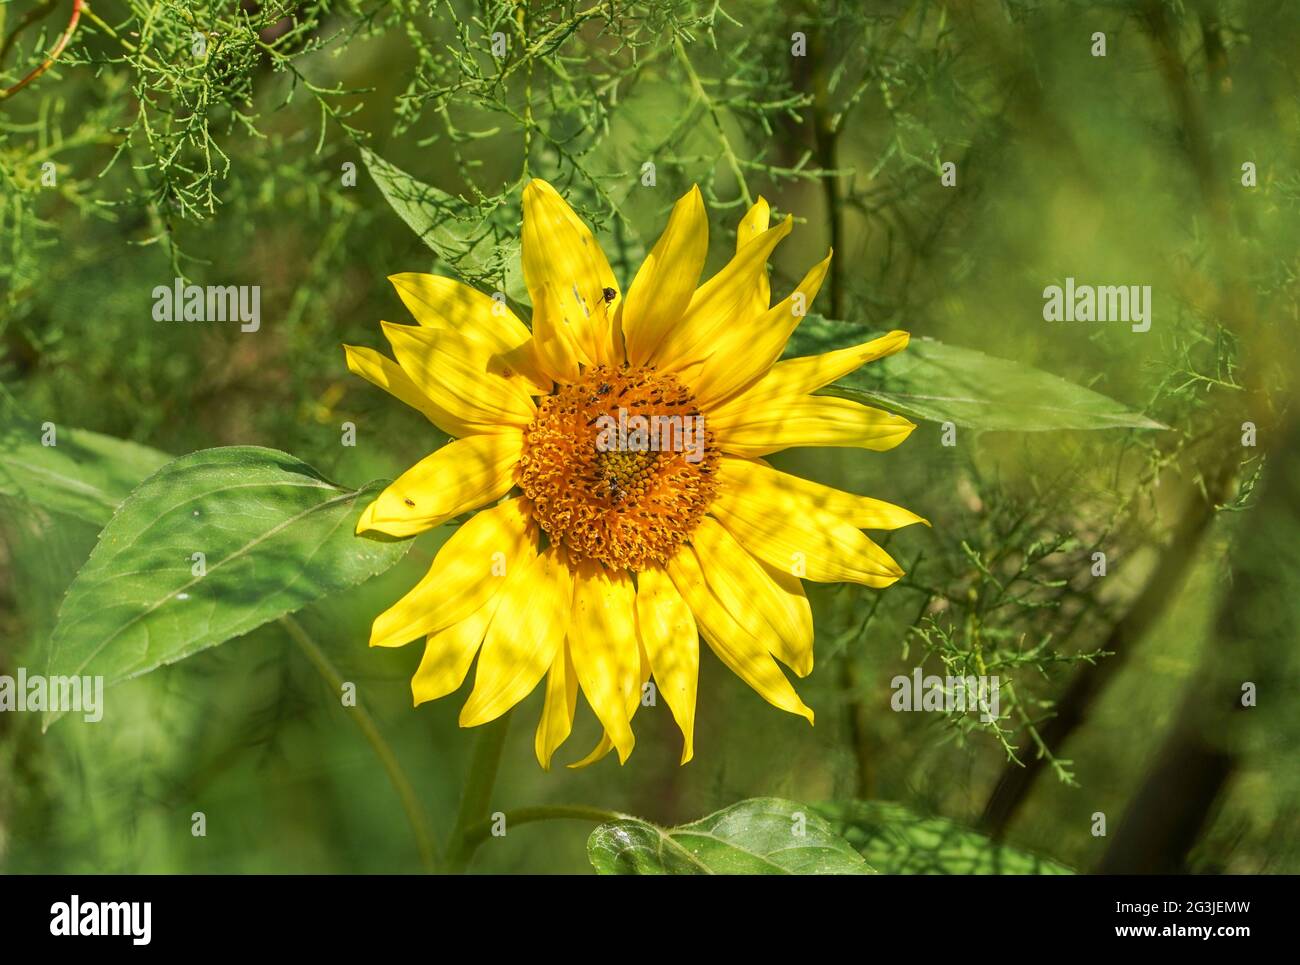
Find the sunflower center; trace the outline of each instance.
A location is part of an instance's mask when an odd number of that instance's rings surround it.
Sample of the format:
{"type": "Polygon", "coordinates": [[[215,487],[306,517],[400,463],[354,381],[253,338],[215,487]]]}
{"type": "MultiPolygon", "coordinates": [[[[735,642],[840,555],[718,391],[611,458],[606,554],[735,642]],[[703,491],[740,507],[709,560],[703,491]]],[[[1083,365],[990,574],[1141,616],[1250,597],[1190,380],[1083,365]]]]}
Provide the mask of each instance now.
{"type": "Polygon", "coordinates": [[[574,561],[593,559],[614,567],[639,571],[654,563],[664,563],[695,529],[715,494],[718,450],[690,391],[672,375],[656,373],[652,368],[599,366],[588,368],[578,382],[561,387],[541,402],[535,419],[526,431],[519,484],[534,506],[534,516],[552,541],[563,543],[574,561]]]}

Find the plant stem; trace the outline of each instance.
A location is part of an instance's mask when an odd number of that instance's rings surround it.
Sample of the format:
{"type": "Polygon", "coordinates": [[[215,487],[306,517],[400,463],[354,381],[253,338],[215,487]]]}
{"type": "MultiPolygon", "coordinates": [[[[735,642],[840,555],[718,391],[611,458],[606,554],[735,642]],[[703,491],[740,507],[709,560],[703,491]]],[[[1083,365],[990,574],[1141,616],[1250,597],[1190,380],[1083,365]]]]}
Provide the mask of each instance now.
{"type": "Polygon", "coordinates": [[[753,202],[740,162],[733,149],[716,106],[710,98],[692,64],[680,39],[675,37],[673,41],[676,57],[685,72],[696,99],[705,106],[717,131],[724,158],[735,179],[747,210],[753,202]]]}
{"type": "MultiPolygon", "coordinates": [[[[359,704],[349,709],[352,718],[378,757],[400,799],[415,837],[421,863],[430,874],[438,871],[436,848],[418,797],[391,747],[386,741],[369,713],[359,704]]],[[[293,616],[284,616],[279,621],[326,682],[338,694],[344,682],[341,675],[327,656],[293,616]]]]}
{"type": "Polygon", "coordinates": [[[0,91],[0,100],[4,100],[17,93],[48,70],[58,58],[75,32],[84,7],[83,0],[74,0],[73,6],[69,22],[54,47],[37,67],[32,70],[19,81],[6,89],[0,91]]]}
{"type": "MultiPolygon", "coordinates": [[[[843,271],[846,252],[844,248],[842,179],[838,173],[823,173],[822,183],[830,236],[829,242],[834,254],[831,263],[828,284],[830,300],[830,317],[840,321],[845,319],[844,310],[843,271]]],[[[826,74],[829,55],[817,41],[815,53],[817,66],[814,75],[815,92],[812,110],[815,146],[819,166],[826,172],[836,172],[838,168],[838,130],[832,118],[826,74]]]]}
{"type": "Polygon", "coordinates": [[[473,840],[468,832],[487,815],[512,712],[508,711],[498,719],[482,726],[476,742],[462,796],[455,829],[448,850],[446,864],[449,872],[464,873],[481,839],[473,840]]]}
{"type": "Polygon", "coordinates": [[[871,798],[874,788],[874,769],[870,746],[869,717],[864,706],[859,698],[860,684],[853,660],[854,655],[846,651],[841,657],[841,674],[840,685],[847,705],[846,714],[848,721],[850,742],[856,767],[855,776],[855,797],[865,800],[871,798]]]}
{"type": "Polygon", "coordinates": [[[1221,490],[1216,488],[1215,499],[1192,499],[1152,575],[1124,615],[1112,627],[1101,649],[1111,652],[1113,656],[1080,669],[1054,707],[1054,713],[1038,733],[1038,755],[1024,762],[1013,761],[1006,764],[981,816],[980,829],[1000,838],[1029,794],[1042,771],[1087,718],[1099,696],[1124,665],[1131,652],[1159,620],[1183,584],[1194,563],[1198,549],[1214,518],[1213,506],[1221,490]]]}
{"type": "MultiPolygon", "coordinates": [[[[631,815],[583,805],[552,805],[520,808],[503,814],[507,830],[513,826],[550,820],[577,820],[598,823],[629,819],[631,815]]],[[[493,823],[490,819],[480,821],[466,829],[464,839],[466,847],[475,848],[489,836],[493,823]]]]}
{"type": "Polygon", "coordinates": [[[116,41],[127,51],[140,57],[141,62],[156,70],[161,69],[156,61],[143,52],[141,48],[122,37],[113,27],[96,14],[89,4],[83,1],[80,6],[84,15],[102,31],[116,41]]]}

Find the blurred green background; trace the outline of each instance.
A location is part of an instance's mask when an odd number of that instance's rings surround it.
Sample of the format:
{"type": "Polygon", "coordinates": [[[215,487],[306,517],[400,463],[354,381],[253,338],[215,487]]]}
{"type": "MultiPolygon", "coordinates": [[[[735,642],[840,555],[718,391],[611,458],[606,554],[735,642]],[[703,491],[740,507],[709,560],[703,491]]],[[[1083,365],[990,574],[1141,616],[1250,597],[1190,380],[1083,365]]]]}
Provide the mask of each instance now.
{"type": "MultiPolygon", "coordinates": [[[[546,176],[593,222],[625,285],[682,191],[698,181],[711,205],[711,272],[726,262],[745,199],[763,195],[799,222],[773,260],[773,290],[784,294],[833,242],[836,269],[814,308],[826,316],[982,350],[1093,388],[1169,426],[1168,431],[958,431],[954,447],[928,422],[890,454],[835,449],[782,454],[779,466],[909,507],[932,521],[887,540],[909,576],[888,591],[809,585],[818,627],[817,668],[798,690],[819,717],[815,729],[768,706],[708,655],[702,659],[695,761],[679,768],[680,738],[663,703],[637,713],[638,748],[628,763],[540,772],[531,751],[540,693],[514,713],[491,808],[585,803],[675,825],[750,796],[894,801],[988,831],[1078,869],[1300,872],[1300,676],[1296,653],[1300,480],[1289,441],[1296,327],[1300,16],[1285,2],[765,2],[273,4],[95,2],[55,67],[0,102],[0,377],[5,401],[30,422],[84,427],[176,453],[248,443],[288,450],[347,486],[394,476],[444,441],[421,417],[345,371],[341,342],[381,346],[379,319],[407,320],[386,275],[407,270],[492,277],[501,265],[455,265],[431,251],[389,207],[365,168],[361,146],[458,199],[469,225],[488,218],[516,230],[521,177],[546,176]],[[892,713],[889,679],[914,667],[970,673],[979,661],[1006,681],[999,729],[967,715],[892,713]],[[181,274],[199,284],[260,284],[262,330],[154,322],[151,290],[181,274]],[[1070,276],[1081,283],[1152,285],[1153,327],[1043,321],[1043,289],[1070,276]],[[1259,684],[1258,707],[1233,712],[1243,680],[1259,684]],[[358,425],[356,447],[339,445],[342,422],[358,425]],[[1092,576],[1092,552],[1106,552],[1108,575],[1092,576]],[[1257,425],[1258,446],[1241,445],[1245,421],[1257,425]],[[940,183],[943,163],[956,163],[956,186],[940,183]]],[[[67,717],[42,735],[36,714],[0,714],[0,869],[9,872],[373,872],[421,870],[411,828],[384,770],[345,707],[277,624],[112,689],[102,725],[67,717]],[[207,837],[190,836],[192,812],[207,814],[207,837]]],[[[452,822],[475,734],[455,726],[462,695],[411,710],[409,684],[421,648],[369,651],[368,623],[422,575],[445,532],[423,536],[398,568],[298,615],[376,720],[441,840],[452,822]]],[[[7,498],[0,509],[0,674],[38,666],[62,593],[96,541],[94,527],[7,498]]],[[[585,872],[588,823],[521,826],[479,850],[476,872],[585,872]]],[[[2,3],[0,86],[16,85],[56,41],[72,4],[2,3]]],[[[581,758],[600,734],[584,706],[559,762],[581,758]]]]}

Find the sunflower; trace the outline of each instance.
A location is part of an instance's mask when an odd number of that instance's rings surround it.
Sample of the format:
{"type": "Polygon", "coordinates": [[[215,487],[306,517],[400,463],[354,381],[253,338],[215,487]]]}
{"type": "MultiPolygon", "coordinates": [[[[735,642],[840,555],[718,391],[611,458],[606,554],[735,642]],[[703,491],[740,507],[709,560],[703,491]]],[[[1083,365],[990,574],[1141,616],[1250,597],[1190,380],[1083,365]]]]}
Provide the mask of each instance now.
{"type": "Polygon", "coordinates": [[[416,705],[459,690],[477,654],[474,686],[459,716],[462,727],[478,726],[502,715],[546,680],[534,750],[544,769],[570,733],[580,690],[605,731],[581,767],[616,749],[622,763],[634,748],[632,720],[651,677],[684,735],[683,764],[692,758],[700,636],[722,662],[774,706],[814,721],[780,665],[802,678],[813,668],[813,620],[800,579],[886,587],[903,575],[897,563],[861,531],[893,529],[924,520],[899,506],[831,488],[781,472],[761,458],[789,447],[836,446],[886,450],[900,443],[915,426],[905,418],[815,390],[908,344],[902,331],[829,353],[780,361],[785,345],[828,272],[830,253],[781,302],[771,305],[766,261],[792,227],[791,217],[771,226],[769,206],[761,197],[739,224],[734,257],[702,285],[709,224],[697,187],[677,201],[660,238],[624,294],[594,235],[550,184],[534,179],[523,192],[522,263],[533,311],[531,331],[504,302],[449,278],[410,273],[390,278],[419,325],[381,324],[396,361],[370,349],[345,345],[349,369],[417,409],[453,440],[408,469],[365,509],[356,529],[409,538],[478,508],[443,544],[424,579],[373,623],[370,645],[390,647],[428,639],[411,687],[416,705]]]}

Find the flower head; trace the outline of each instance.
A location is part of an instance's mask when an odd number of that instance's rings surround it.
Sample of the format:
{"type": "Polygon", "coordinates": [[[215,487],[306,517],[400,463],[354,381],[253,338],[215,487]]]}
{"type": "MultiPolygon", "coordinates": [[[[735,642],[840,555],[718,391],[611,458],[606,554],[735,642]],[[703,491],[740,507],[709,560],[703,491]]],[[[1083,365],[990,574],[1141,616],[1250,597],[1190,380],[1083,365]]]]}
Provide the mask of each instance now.
{"type": "Polygon", "coordinates": [[[769,226],[769,206],[761,198],[740,222],[734,257],[701,285],[709,227],[698,188],[678,200],[662,235],[624,294],[593,234],[549,184],[535,179],[523,190],[523,269],[533,311],[531,330],[502,301],[447,278],[417,273],[392,276],[399,294],[419,325],[382,324],[396,362],[370,349],[345,346],[349,368],[407,403],[455,439],[406,471],[366,509],[356,529],[407,538],[477,509],[446,541],[420,584],[374,621],[370,645],[396,647],[425,636],[425,653],[411,684],[416,705],[459,689],[477,655],[474,686],[459,718],[463,727],[494,720],[545,681],[544,706],[534,745],[543,768],[569,734],[580,690],[605,729],[603,739],[582,765],[616,750],[622,762],[634,747],[631,721],[651,677],[684,734],[683,764],[692,757],[700,637],[726,665],[773,705],[813,720],[780,665],[804,677],[813,667],[813,622],[800,579],[885,587],[903,575],[897,564],[861,530],[898,528],[922,520],[906,509],[781,473],[761,458],[791,446],[846,446],[882,450],[898,445],[915,427],[908,420],[855,402],[813,393],[865,363],[905,348],[909,336],[901,331],[827,354],[779,361],[786,343],[825,278],[831,255],[810,270],[789,297],[771,306],[766,263],[774,247],[791,231],[791,219],[769,226]]]}

